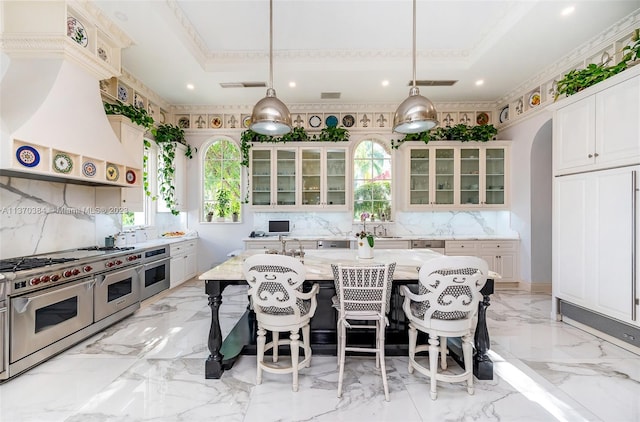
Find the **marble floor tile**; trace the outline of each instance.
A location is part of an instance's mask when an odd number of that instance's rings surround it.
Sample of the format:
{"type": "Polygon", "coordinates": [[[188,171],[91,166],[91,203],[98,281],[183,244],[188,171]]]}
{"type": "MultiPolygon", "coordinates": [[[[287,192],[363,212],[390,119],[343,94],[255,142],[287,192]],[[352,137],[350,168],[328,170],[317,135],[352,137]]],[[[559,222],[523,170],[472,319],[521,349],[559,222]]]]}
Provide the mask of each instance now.
{"type": "MultiPolygon", "coordinates": [[[[507,291],[495,292],[487,313],[495,373],[493,381],[475,381],[475,393],[469,396],[463,384],[438,383],[438,400],[429,399],[429,378],[416,372],[408,374],[406,357],[386,357],[391,401],[385,403],[380,372],[373,357],[347,357],[343,397],[337,398],[338,371],[335,356],[313,356],[311,367],[301,370],[298,393],[291,390],[291,376],[264,373],[262,385],[255,385],[256,367],[254,356],[242,356],[220,380],[205,380],[204,363],[208,355],[207,340],[210,323],[210,311],[202,282],[193,280],[175,289],[145,301],[135,314],[19,376],[0,385],[0,422],[63,422],[215,421],[406,421],[591,421],[624,422],[640,421],[640,356],[574,327],[551,319],[551,299],[549,295],[507,291]]],[[[245,286],[230,286],[225,291],[220,317],[223,336],[229,332],[248,305],[245,286]]],[[[449,371],[460,371],[458,365],[451,361],[449,371]]]]}

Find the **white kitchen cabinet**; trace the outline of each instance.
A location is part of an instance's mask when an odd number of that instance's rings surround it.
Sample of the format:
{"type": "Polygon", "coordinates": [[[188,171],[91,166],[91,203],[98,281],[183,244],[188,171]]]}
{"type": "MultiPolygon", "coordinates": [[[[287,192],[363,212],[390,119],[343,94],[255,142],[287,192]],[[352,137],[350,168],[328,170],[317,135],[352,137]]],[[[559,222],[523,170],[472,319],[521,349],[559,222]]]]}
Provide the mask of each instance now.
{"type": "Polygon", "coordinates": [[[170,244],[170,255],[171,259],[170,264],[170,287],[173,288],[194,277],[197,275],[197,239],[193,239],[188,241],[174,243],[170,244]]]}
{"type": "Polygon", "coordinates": [[[640,326],[638,297],[640,290],[636,269],[640,267],[640,261],[632,246],[637,241],[639,233],[637,201],[638,197],[637,187],[639,166],[635,166],[564,176],[555,178],[553,222],[553,293],[556,297],[627,323],[640,326]]]}
{"type": "Polygon", "coordinates": [[[508,204],[508,157],[509,149],[507,141],[496,141],[471,147],[449,142],[438,141],[438,146],[416,146],[409,149],[408,183],[407,208],[411,210],[465,208],[505,208],[508,204]]]}
{"type": "Polygon", "coordinates": [[[467,240],[463,241],[445,241],[445,254],[451,256],[474,256],[482,258],[488,263],[489,269],[501,275],[501,278],[494,281],[497,283],[517,282],[519,277],[518,267],[519,255],[519,241],[515,240],[467,240]]]}
{"type": "Polygon", "coordinates": [[[375,249],[411,249],[411,241],[409,240],[392,239],[376,238],[374,244],[375,249]]]}
{"type": "Polygon", "coordinates": [[[300,151],[301,199],[300,204],[302,209],[323,209],[339,211],[346,211],[349,188],[347,157],[347,148],[341,147],[301,147],[300,151]]]}
{"type": "Polygon", "coordinates": [[[636,70],[628,70],[573,96],[567,98],[552,106],[555,111],[553,119],[554,159],[554,173],[558,175],[609,168],[640,163],[640,77],[636,70]]]}
{"type": "Polygon", "coordinates": [[[298,151],[297,147],[252,147],[250,164],[251,184],[251,195],[250,204],[256,209],[284,208],[293,208],[298,204],[297,197],[298,176],[297,169],[297,159],[298,151]]]}
{"type": "MultiPolygon", "coordinates": [[[[175,204],[174,209],[178,211],[187,211],[187,182],[186,178],[187,174],[187,165],[188,159],[185,154],[187,147],[181,144],[176,144],[175,154],[173,162],[173,181],[175,204]]],[[[158,192],[157,208],[158,212],[170,212],[170,209],[162,197],[158,192]]],[[[158,165],[158,173],[162,173],[164,164],[159,158],[158,165]]]]}

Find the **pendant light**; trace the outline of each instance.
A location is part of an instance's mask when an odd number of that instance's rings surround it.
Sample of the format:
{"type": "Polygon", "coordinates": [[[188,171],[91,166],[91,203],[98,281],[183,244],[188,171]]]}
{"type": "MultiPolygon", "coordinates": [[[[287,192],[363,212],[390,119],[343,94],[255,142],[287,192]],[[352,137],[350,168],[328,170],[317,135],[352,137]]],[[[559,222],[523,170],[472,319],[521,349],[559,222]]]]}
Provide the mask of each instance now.
{"type": "Polygon", "coordinates": [[[402,102],[398,107],[395,113],[394,118],[393,131],[406,134],[424,132],[438,125],[436,109],[431,101],[419,93],[419,89],[416,85],[416,0],[413,0],[413,84],[410,90],[409,97],[402,102]]]}
{"type": "Polygon", "coordinates": [[[276,97],[276,93],[273,87],[273,55],[272,51],[273,37],[273,0],[270,0],[269,7],[270,18],[269,29],[269,85],[265,97],[256,103],[252,112],[250,129],[259,134],[275,136],[282,135],[288,133],[292,130],[292,122],[290,113],[286,105],[276,97]]]}

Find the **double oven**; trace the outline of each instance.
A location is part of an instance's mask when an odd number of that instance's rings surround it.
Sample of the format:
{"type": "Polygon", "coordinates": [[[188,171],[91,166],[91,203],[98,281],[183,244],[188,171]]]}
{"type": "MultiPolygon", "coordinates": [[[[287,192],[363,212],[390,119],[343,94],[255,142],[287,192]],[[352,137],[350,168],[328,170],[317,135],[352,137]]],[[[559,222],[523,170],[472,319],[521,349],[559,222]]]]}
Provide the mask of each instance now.
{"type": "Polygon", "coordinates": [[[168,244],[163,246],[159,246],[145,250],[142,257],[143,269],[142,273],[143,275],[141,286],[141,300],[144,300],[164,290],[170,289],[170,249],[168,244]]]}
{"type": "Polygon", "coordinates": [[[5,303],[5,311],[0,307],[0,343],[5,343],[0,350],[0,380],[9,378],[28,369],[125,317],[139,309],[142,287],[144,252],[131,249],[119,249],[89,248],[85,250],[67,251],[49,255],[10,259],[0,261],[0,272],[5,279],[1,291],[0,304],[5,303]],[[1,300],[6,294],[6,301],[1,300]]]}

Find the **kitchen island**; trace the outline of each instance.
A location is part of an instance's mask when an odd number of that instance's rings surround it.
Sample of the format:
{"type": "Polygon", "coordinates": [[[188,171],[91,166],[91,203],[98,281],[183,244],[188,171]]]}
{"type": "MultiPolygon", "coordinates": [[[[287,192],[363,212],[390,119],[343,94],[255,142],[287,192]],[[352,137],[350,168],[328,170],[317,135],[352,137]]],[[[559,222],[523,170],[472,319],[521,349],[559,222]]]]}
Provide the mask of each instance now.
{"type": "MultiPolygon", "coordinates": [[[[427,249],[418,250],[376,249],[373,259],[361,260],[357,258],[357,250],[343,249],[339,250],[307,250],[303,260],[307,273],[306,282],[309,286],[316,281],[321,286],[317,297],[318,305],[315,315],[311,321],[311,346],[314,354],[336,355],[336,313],[332,306],[331,299],[335,293],[331,264],[355,264],[396,263],[386,338],[386,355],[408,355],[408,322],[402,308],[403,297],[399,295],[399,286],[403,284],[418,286],[418,269],[426,261],[443,255],[427,249]]],[[[219,379],[225,370],[230,369],[240,354],[255,355],[255,341],[256,323],[254,314],[249,308],[223,342],[219,321],[219,308],[222,302],[222,292],[229,285],[246,284],[242,270],[242,264],[247,256],[265,252],[261,250],[247,250],[202,274],[198,279],[205,280],[205,288],[212,314],[208,343],[210,353],[205,365],[205,378],[210,379],[219,379]]],[[[484,297],[479,304],[478,320],[475,338],[474,374],[480,379],[493,379],[493,365],[487,354],[490,345],[486,321],[486,309],[489,305],[489,296],[493,291],[493,278],[500,276],[490,272],[490,278],[481,291],[484,297]]],[[[450,340],[449,345],[452,356],[460,363],[462,354],[458,343],[450,340]]],[[[370,339],[364,335],[361,341],[357,335],[352,338],[356,342],[366,342],[370,339]]]]}

